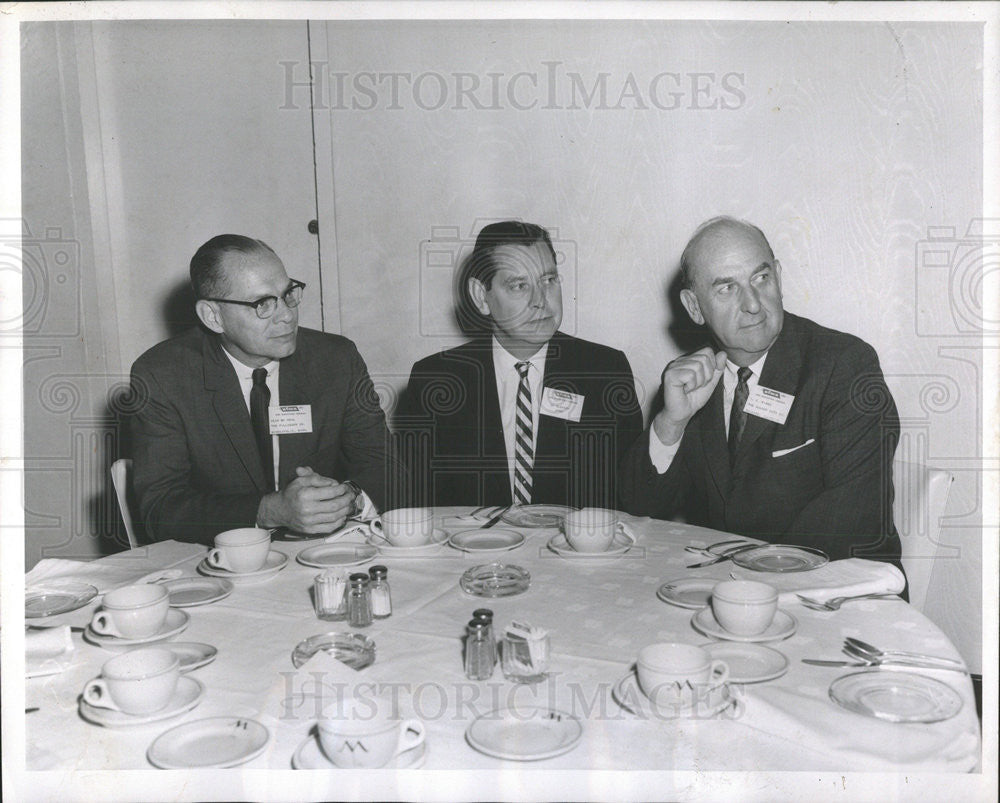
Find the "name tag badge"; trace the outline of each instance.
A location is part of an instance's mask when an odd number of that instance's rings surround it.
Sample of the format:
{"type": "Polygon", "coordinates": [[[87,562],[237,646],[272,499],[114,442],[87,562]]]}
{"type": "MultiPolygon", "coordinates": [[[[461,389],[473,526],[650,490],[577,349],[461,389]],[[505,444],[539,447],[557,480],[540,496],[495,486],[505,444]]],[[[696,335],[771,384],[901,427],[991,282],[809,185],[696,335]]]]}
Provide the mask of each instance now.
{"type": "Polygon", "coordinates": [[[279,405],[269,407],[269,421],[270,433],[274,435],[312,433],[311,405],[279,405]]]}
{"type": "Polygon", "coordinates": [[[539,413],[579,423],[581,416],[585,397],[568,391],[560,390],[549,387],[544,387],[539,413]]]}
{"type": "Polygon", "coordinates": [[[785,423],[789,411],[795,397],[789,394],[784,393],[758,385],[751,389],[743,411],[782,425],[785,423]]]}

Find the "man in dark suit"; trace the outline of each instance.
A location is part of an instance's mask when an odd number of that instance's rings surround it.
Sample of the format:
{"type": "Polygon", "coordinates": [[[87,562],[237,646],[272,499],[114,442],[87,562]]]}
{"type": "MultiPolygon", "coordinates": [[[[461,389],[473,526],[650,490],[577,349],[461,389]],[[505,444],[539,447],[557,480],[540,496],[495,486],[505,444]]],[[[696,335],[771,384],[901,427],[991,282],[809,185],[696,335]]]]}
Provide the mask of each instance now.
{"type": "Polygon", "coordinates": [[[191,261],[191,283],[197,298],[196,311],[203,325],[153,347],[134,362],[131,383],[137,409],[132,419],[134,488],[147,535],[157,540],[170,539],[210,543],[218,532],[239,527],[285,528],[308,535],[337,530],[348,516],[369,514],[385,500],[389,434],[365,364],[351,340],[298,326],[298,307],[305,285],[289,278],[280,259],[264,242],[237,235],[219,235],[201,246],[191,261]]]}
{"type": "Polygon", "coordinates": [[[562,298],[554,248],[546,230],[533,224],[510,221],[484,226],[465,269],[462,288],[482,326],[482,335],[463,345],[416,362],[394,423],[399,444],[412,483],[410,503],[422,505],[494,505],[546,503],[576,506],[615,507],[617,464],[643,427],[631,369],[623,352],[560,333],[562,298]]]}
{"type": "Polygon", "coordinates": [[[663,406],[644,435],[632,447],[623,465],[621,488],[625,509],[638,515],[675,519],[770,541],[820,548],[832,558],[865,557],[899,563],[900,546],[891,513],[893,495],[891,465],[900,430],[896,410],[874,350],[861,340],[782,311],[781,268],[762,232],[752,225],[729,218],[717,218],[701,225],[682,255],[682,303],[693,321],[707,326],[720,350],[707,347],[672,361],[663,372],[663,406]]]}

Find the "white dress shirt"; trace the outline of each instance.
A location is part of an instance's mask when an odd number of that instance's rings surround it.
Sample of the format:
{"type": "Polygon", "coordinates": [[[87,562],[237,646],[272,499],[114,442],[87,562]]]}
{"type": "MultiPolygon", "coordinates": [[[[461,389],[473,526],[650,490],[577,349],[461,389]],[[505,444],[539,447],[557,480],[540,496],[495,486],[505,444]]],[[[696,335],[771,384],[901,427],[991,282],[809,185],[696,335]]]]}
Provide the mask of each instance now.
{"type": "Polygon", "coordinates": [[[525,359],[518,358],[508,352],[494,336],[492,340],[492,351],[503,432],[507,458],[512,497],[514,492],[515,441],[516,431],[516,402],[520,376],[515,364],[525,361],[529,362],[528,379],[532,405],[532,451],[536,452],[540,408],[547,351],[547,344],[543,345],[534,355],[525,359]]]}
{"type": "MultiPolygon", "coordinates": [[[[671,464],[679,448],[682,438],[672,445],[664,445],[657,436],[654,429],[650,426],[649,449],[650,460],[659,474],[665,473],[671,464]]],[[[738,380],[737,374],[739,367],[727,359],[722,380],[724,395],[723,403],[724,419],[724,432],[728,433],[732,405],[738,380]]],[[[766,352],[761,358],[749,366],[753,373],[747,382],[749,392],[757,387],[760,375],[767,356],[766,352]]]]}
{"type": "MultiPolygon", "coordinates": [[[[255,369],[245,365],[233,356],[223,347],[223,352],[232,364],[237,376],[248,412],[250,412],[250,395],[253,384],[253,373],[255,369]]],[[[274,407],[280,404],[278,391],[279,383],[280,361],[272,361],[261,367],[267,369],[266,384],[270,392],[270,406],[274,407]]],[[[280,443],[280,435],[272,435],[273,461],[273,490],[279,491],[280,443]]],[[[368,495],[362,490],[361,498],[363,503],[363,509],[357,518],[364,519],[374,518],[377,514],[377,510],[368,495]]]]}

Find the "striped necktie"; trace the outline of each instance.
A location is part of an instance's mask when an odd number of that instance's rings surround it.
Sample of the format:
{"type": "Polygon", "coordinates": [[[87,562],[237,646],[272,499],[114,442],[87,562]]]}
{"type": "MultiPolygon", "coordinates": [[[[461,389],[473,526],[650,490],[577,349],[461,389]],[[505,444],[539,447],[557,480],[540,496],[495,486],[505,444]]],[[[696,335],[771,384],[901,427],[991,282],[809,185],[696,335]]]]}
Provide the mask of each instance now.
{"type": "Polygon", "coordinates": [[[528,380],[528,373],[531,363],[525,361],[516,363],[516,368],[520,376],[516,400],[515,449],[513,498],[514,504],[525,505],[531,502],[532,481],[531,476],[534,456],[533,445],[533,426],[531,392],[528,380]]]}
{"type": "Polygon", "coordinates": [[[749,395],[748,381],[754,375],[749,367],[741,367],[738,371],[738,382],[735,390],[730,417],[728,439],[731,463],[735,458],[737,448],[746,424],[747,413],[743,411],[749,395]]]}

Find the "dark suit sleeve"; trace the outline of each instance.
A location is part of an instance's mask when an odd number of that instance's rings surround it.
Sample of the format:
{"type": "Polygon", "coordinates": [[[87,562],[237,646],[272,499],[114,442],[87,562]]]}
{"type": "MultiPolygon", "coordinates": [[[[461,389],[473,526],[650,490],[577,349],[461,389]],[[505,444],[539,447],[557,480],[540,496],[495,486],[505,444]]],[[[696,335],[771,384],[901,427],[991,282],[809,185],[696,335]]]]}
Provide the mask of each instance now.
{"type": "Polygon", "coordinates": [[[843,352],[834,368],[820,408],[819,437],[824,489],[802,508],[786,532],[796,543],[821,547],[834,559],[855,556],[892,558],[899,555],[899,546],[892,520],[892,462],[899,435],[899,424],[895,405],[873,349],[861,341],[843,352]],[[875,550],[858,551],[858,544],[876,545],[875,550]]]}
{"type": "Polygon", "coordinates": [[[427,360],[422,360],[412,367],[407,385],[402,394],[393,420],[393,441],[399,461],[401,479],[398,485],[398,506],[405,507],[413,506],[422,507],[431,503],[430,489],[426,486],[431,473],[430,467],[433,420],[424,405],[428,385],[434,374],[427,369],[427,360]]]}
{"type": "Polygon", "coordinates": [[[400,477],[400,473],[383,412],[365,363],[360,354],[353,347],[350,360],[351,372],[351,391],[348,396],[341,425],[340,442],[341,457],[347,473],[346,478],[354,481],[364,490],[380,510],[385,510],[390,496],[390,490],[400,477]]]}
{"type": "Polygon", "coordinates": [[[133,447],[133,485],[147,537],[157,541],[173,539],[181,541],[212,544],[215,535],[223,530],[254,526],[261,496],[256,493],[224,493],[207,491],[200,487],[187,445],[190,434],[182,416],[154,372],[137,362],[132,371],[131,384],[136,410],[130,421],[133,447]]]}
{"type": "MultiPolygon", "coordinates": [[[[627,356],[618,350],[615,354],[615,364],[614,373],[616,380],[605,390],[609,397],[609,408],[614,411],[615,425],[615,454],[617,470],[616,475],[617,484],[621,486],[628,461],[627,457],[633,445],[638,441],[642,440],[643,424],[642,414],[635,389],[635,381],[627,356]]],[[[620,488],[611,498],[621,497],[620,488]]]]}
{"type": "Polygon", "coordinates": [[[619,491],[623,509],[630,514],[663,519],[676,519],[681,511],[687,489],[689,473],[685,465],[685,445],[683,441],[666,472],[658,473],[649,456],[649,439],[657,437],[650,425],[631,445],[621,463],[619,491]]]}

